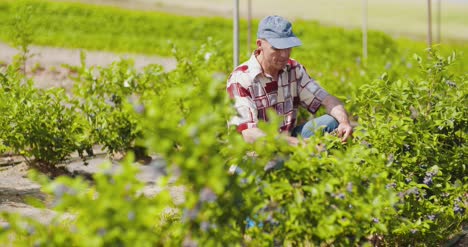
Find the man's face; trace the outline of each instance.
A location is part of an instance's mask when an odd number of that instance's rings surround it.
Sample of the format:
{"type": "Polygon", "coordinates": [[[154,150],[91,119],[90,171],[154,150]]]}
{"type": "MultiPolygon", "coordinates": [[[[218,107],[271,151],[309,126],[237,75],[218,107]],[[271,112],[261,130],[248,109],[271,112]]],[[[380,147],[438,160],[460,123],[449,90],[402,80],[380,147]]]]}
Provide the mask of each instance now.
{"type": "Polygon", "coordinates": [[[258,47],[262,50],[264,59],[266,63],[266,65],[270,67],[271,69],[280,70],[284,68],[288,62],[291,52],[291,48],[283,49],[277,49],[273,47],[265,40],[258,39],[257,42],[258,47]]]}

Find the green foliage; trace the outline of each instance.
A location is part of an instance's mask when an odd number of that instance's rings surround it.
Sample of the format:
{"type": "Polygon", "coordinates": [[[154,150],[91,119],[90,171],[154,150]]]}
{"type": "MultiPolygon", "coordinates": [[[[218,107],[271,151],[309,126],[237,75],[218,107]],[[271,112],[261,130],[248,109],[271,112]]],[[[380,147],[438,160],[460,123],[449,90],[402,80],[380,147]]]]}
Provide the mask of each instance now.
{"type": "MultiPolygon", "coordinates": [[[[13,151],[49,164],[57,164],[75,151],[81,153],[96,144],[102,145],[111,153],[142,147],[162,158],[150,164],[156,169],[166,165],[168,174],[160,178],[158,185],[163,191],[153,198],[142,196],[143,185],[135,177],[138,170],[131,153],[116,172],[108,166],[93,178],[93,182],[61,177],[52,182],[40,176],[34,176],[52,196],[54,210],[72,214],[69,218],[58,218],[48,226],[8,214],[1,215],[10,225],[0,229],[0,241],[17,246],[45,245],[58,246],[191,246],[270,246],[277,243],[286,246],[312,246],[316,245],[363,246],[377,239],[388,245],[437,245],[467,223],[466,135],[467,131],[467,80],[462,58],[455,61],[455,54],[445,58],[431,49],[427,60],[415,55],[415,66],[394,41],[379,33],[370,33],[369,62],[360,59],[359,32],[322,27],[313,23],[297,21],[297,33],[306,44],[298,52],[296,57],[327,90],[343,99],[353,98],[348,105],[360,121],[354,139],[345,145],[333,135],[318,136],[298,147],[291,147],[277,135],[278,118],[272,114],[270,123],[261,123],[260,128],[269,135],[253,144],[246,144],[235,130],[225,125],[234,113],[225,91],[225,80],[231,67],[225,31],[231,28],[227,20],[183,17],[72,4],[27,1],[28,23],[38,31],[34,42],[40,44],[57,44],[122,51],[151,52],[177,57],[176,70],[166,72],[156,64],[138,72],[131,61],[122,60],[105,67],[86,67],[83,53],[81,66],[71,67],[77,83],[71,98],[61,89],[40,90],[20,73],[18,62],[0,71],[0,126],[1,151],[13,151]],[[166,191],[173,186],[184,188],[181,202],[174,203],[166,191]],[[273,162],[283,163],[283,169],[264,171],[273,162]],[[258,224],[246,229],[247,217],[258,224]],[[381,79],[368,82],[383,72],[381,79]]],[[[10,19],[17,2],[0,2],[0,20],[10,19]]]]}
{"type": "Polygon", "coordinates": [[[255,206],[254,210],[259,210],[258,218],[270,224],[265,226],[266,232],[255,228],[249,231],[253,240],[252,245],[267,245],[274,235],[276,241],[281,241],[285,246],[318,245],[325,243],[341,246],[348,246],[361,245],[369,241],[368,237],[374,234],[387,232],[386,225],[393,210],[394,194],[386,189],[387,177],[383,160],[373,155],[364,146],[356,145],[349,147],[344,147],[336,137],[328,136],[328,138],[317,138],[308,142],[306,146],[291,151],[284,164],[284,168],[267,174],[261,185],[266,196],[261,203],[255,206]]]}
{"type": "Polygon", "coordinates": [[[33,43],[34,31],[33,24],[32,26],[31,21],[32,11],[33,7],[27,4],[23,1],[19,1],[18,5],[14,6],[13,10],[14,16],[10,22],[7,22],[7,32],[4,33],[9,36],[9,38],[14,46],[20,50],[20,54],[17,55],[23,67],[23,74],[26,74],[26,61],[30,55],[29,52],[29,46],[33,43]]]}
{"type": "MultiPolygon", "coordinates": [[[[77,67],[69,66],[71,70],[76,72],[74,92],[74,98],[77,103],[76,107],[81,110],[88,121],[91,130],[90,145],[101,144],[109,153],[124,152],[139,146],[138,142],[144,133],[142,123],[142,114],[146,109],[145,105],[151,104],[155,97],[162,101],[153,104],[161,104],[164,109],[173,109],[173,113],[179,113],[184,116],[190,113],[189,99],[180,88],[183,84],[188,84],[191,90],[199,90],[199,86],[205,78],[201,75],[193,76],[194,70],[204,69],[210,71],[217,67],[227,66],[225,60],[221,59],[219,50],[220,44],[209,39],[201,46],[195,55],[196,61],[190,61],[174,45],[173,52],[178,60],[178,67],[173,71],[166,73],[161,65],[151,65],[144,68],[143,72],[137,72],[132,61],[126,60],[115,62],[107,67],[87,67],[85,63],[85,53],[82,54],[82,65],[77,67]],[[173,96],[168,92],[172,90],[182,95],[177,100],[169,99],[173,96]]],[[[217,73],[213,75],[221,80],[225,80],[225,75],[217,73]]]]}
{"type": "Polygon", "coordinates": [[[37,161],[47,164],[54,165],[68,158],[72,152],[80,149],[81,145],[80,141],[86,139],[85,130],[80,117],[75,114],[76,110],[73,105],[70,99],[62,89],[52,89],[44,90],[35,88],[32,81],[19,74],[19,65],[16,63],[7,67],[6,73],[0,73],[0,80],[1,84],[0,91],[2,115],[0,121],[3,127],[0,131],[0,138],[7,150],[23,155],[28,159],[33,158],[37,161]]]}
{"type": "MultiPolygon", "coordinates": [[[[102,6],[96,6],[74,3],[62,3],[36,0],[20,1],[0,1],[0,22],[9,23],[16,19],[17,8],[28,9],[27,22],[34,32],[32,43],[40,45],[81,48],[93,50],[105,50],[117,52],[128,52],[172,56],[174,44],[180,52],[197,53],[199,48],[204,45],[208,38],[224,44],[218,47],[218,53],[223,54],[223,65],[219,67],[223,73],[229,73],[232,66],[223,66],[232,60],[232,20],[228,18],[191,17],[152,12],[134,11],[102,6]]],[[[362,56],[361,30],[346,30],[342,28],[326,27],[310,21],[297,20],[293,23],[295,32],[305,45],[294,49],[293,56],[306,67],[312,77],[318,81],[331,93],[346,101],[352,97],[359,87],[371,81],[385,71],[391,76],[400,77],[414,74],[414,68],[405,54],[418,52],[425,47],[425,43],[410,41],[397,42],[381,32],[369,31],[368,36],[368,58],[366,62],[362,56]]],[[[241,55],[241,60],[245,60],[251,51],[246,51],[246,35],[240,34],[241,55]]],[[[446,53],[455,49],[467,52],[466,45],[443,45],[439,48],[446,53]]],[[[462,58],[458,69],[460,73],[466,71],[466,58],[462,58]]],[[[10,36],[0,32],[0,38],[11,43],[15,43],[10,36]]],[[[240,24],[241,30],[247,30],[247,22],[242,20],[240,24]]],[[[348,109],[352,112],[357,110],[355,105],[347,104],[348,109]]],[[[256,27],[259,20],[254,20],[251,26],[256,27]]]]}
{"type": "Polygon", "coordinates": [[[31,17],[33,6],[27,5],[25,1],[18,1],[18,3],[13,10],[15,14],[13,19],[10,24],[8,32],[13,43],[15,47],[20,48],[22,53],[28,53],[28,46],[33,42],[33,38],[34,32],[33,27],[31,24],[31,17]]]}
{"type": "MultiPolygon", "coordinates": [[[[80,246],[99,245],[118,245],[140,240],[151,245],[179,246],[185,244],[236,246],[243,244],[255,246],[272,244],[277,241],[287,245],[327,243],[341,245],[355,245],[367,242],[370,235],[386,233],[386,223],[393,210],[394,194],[384,186],[388,184],[383,158],[374,155],[362,145],[344,146],[334,136],[318,137],[303,147],[294,148],[287,145],[284,140],[275,138],[278,122],[275,116],[271,116],[272,123],[260,125],[269,136],[253,145],[245,143],[235,130],[226,130],[226,121],[234,114],[224,88],[226,82],[210,69],[217,63],[217,59],[206,59],[205,54],[217,49],[214,45],[212,49],[203,50],[191,57],[180,52],[179,68],[167,74],[168,81],[156,91],[146,90],[142,96],[145,111],[138,113],[144,140],[143,145],[161,157],[168,168],[169,175],[161,178],[160,187],[180,186],[184,188],[182,203],[171,205],[166,196],[154,200],[132,196],[140,188],[129,168],[134,165],[123,164],[124,175],[111,176],[108,172],[95,176],[96,185],[88,187],[78,180],[61,179],[51,184],[52,188],[75,188],[69,196],[54,192],[56,210],[69,212],[77,216],[73,220],[36,229],[37,234],[25,235],[18,227],[21,223],[9,218],[12,227],[2,235],[17,234],[18,244],[41,242],[53,233],[60,232],[61,238],[80,246]],[[278,157],[285,159],[285,168],[265,174],[264,167],[278,157]],[[168,225],[162,214],[167,206],[172,206],[176,214],[171,216],[175,222],[168,225]],[[264,226],[245,230],[247,217],[263,222],[264,226]],[[128,212],[148,212],[149,216],[128,220],[128,212]],[[244,171],[233,175],[228,172],[233,165],[244,171]],[[141,234],[139,239],[130,234],[133,227],[141,234]],[[121,201],[127,187],[132,189],[121,201]],[[154,225],[162,227],[155,230],[154,225]],[[170,83],[175,78],[174,85],[170,83]]],[[[120,92],[120,87],[115,87],[115,93],[120,92]]]]}
{"type": "MultiPolygon", "coordinates": [[[[210,36],[226,42],[231,39],[223,33],[231,28],[232,23],[227,20],[219,18],[200,18],[195,20],[191,17],[176,16],[160,13],[127,10],[115,8],[75,3],[62,3],[39,0],[25,0],[20,2],[16,1],[0,1],[0,22],[7,22],[15,19],[17,14],[17,8],[25,8],[29,9],[28,23],[35,32],[34,43],[40,45],[50,45],[63,47],[86,48],[94,50],[107,50],[121,52],[151,53],[166,56],[171,55],[171,46],[175,44],[185,50],[190,50],[194,51],[210,36]]],[[[0,32],[1,39],[12,42],[12,38],[0,32]]],[[[229,54],[229,47],[222,47],[225,54],[229,54]]]]}
{"type": "MultiPolygon", "coordinates": [[[[63,246],[67,245],[74,246],[159,246],[172,236],[170,229],[181,224],[176,222],[178,213],[169,210],[172,204],[169,192],[161,192],[155,198],[150,198],[143,195],[141,190],[143,186],[135,177],[138,167],[130,162],[131,156],[127,159],[118,170],[111,169],[110,164],[103,164],[102,173],[95,175],[93,185],[79,178],[59,177],[54,182],[35,173],[31,176],[41,182],[45,191],[54,196],[55,210],[61,214],[48,226],[41,225],[33,221],[17,218],[13,215],[4,215],[12,223],[8,226],[11,234],[1,241],[16,246],[29,246],[33,245],[42,246],[63,246]]],[[[5,229],[1,229],[0,234],[0,239],[5,236],[5,229]]]]}
{"type": "Polygon", "coordinates": [[[163,162],[169,174],[160,178],[160,187],[181,186],[183,201],[173,204],[166,191],[154,198],[147,198],[141,195],[142,184],[135,179],[136,167],[131,164],[132,156],[121,166],[122,172],[113,175],[109,170],[94,176],[94,184],[68,178],[60,178],[53,182],[42,181],[45,190],[51,192],[56,211],[72,213],[73,217],[66,221],[58,219],[53,224],[45,226],[8,215],[2,217],[9,221],[9,228],[2,230],[0,237],[17,245],[41,244],[60,245],[67,242],[80,246],[128,245],[126,244],[177,246],[187,244],[235,246],[269,246],[275,243],[287,246],[323,244],[345,246],[366,245],[377,238],[389,245],[440,243],[466,223],[466,166],[466,107],[462,104],[466,99],[466,76],[452,73],[450,67],[456,57],[442,58],[432,51],[430,60],[427,64],[417,56],[422,74],[413,79],[391,81],[386,74],[373,84],[362,87],[355,104],[360,106],[360,125],[352,142],[344,146],[337,137],[329,135],[312,138],[304,146],[292,147],[276,135],[279,118],[270,115],[271,123],[260,123],[260,128],[269,135],[253,144],[246,144],[234,129],[226,129],[226,122],[234,113],[225,92],[225,76],[214,70],[223,60],[216,43],[209,42],[196,53],[188,54],[173,48],[178,60],[178,68],[167,73],[157,66],[148,67],[141,73],[137,73],[129,61],[116,62],[107,68],[88,68],[83,64],[75,69],[82,87],[75,88],[76,98],[70,101],[59,90],[41,91],[32,87],[32,82],[21,79],[12,65],[3,76],[3,98],[18,97],[23,104],[2,105],[18,123],[2,134],[3,143],[17,143],[15,148],[37,147],[37,157],[45,157],[49,160],[79,148],[71,142],[61,142],[67,147],[50,153],[50,147],[59,147],[47,137],[56,138],[67,132],[66,137],[80,144],[109,143],[108,148],[127,148],[137,143],[163,159],[152,164],[156,168],[163,162]],[[101,125],[105,120],[135,123],[122,129],[116,128],[117,124],[101,125]],[[266,172],[265,167],[278,160],[283,160],[284,168],[266,172]],[[246,218],[254,220],[258,225],[246,229],[246,218]],[[117,133],[120,139],[97,133],[117,133]],[[49,116],[63,121],[52,124],[49,116]],[[25,122],[19,121],[18,112],[23,114],[25,122]],[[99,125],[108,130],[95,132],[99,125]],[[100,117],[90,121],[93,113],[100,117]],[[71,102],[69,107],[63,107],[65,102],[71,102]],[[137,133],[132,137],[124,133],[137,133]],[[235,166],[238,172],[230,173],[235,166]]]}
{"type": "MultiPolygon", "coordinates": [[[[138,97],[144,90],[148,90],[153,86],[148,81],[157,77],[146,78],[146,80],[141,80],[141,76],[136,72],[131,61],[123,60],[112,63],[108,68],[93,67],[87,68],[85,62],[85,54],[82,52],[82,64],[78,67],[71,67],[69,68],[77,72],[77,76],[74,78],[76,82],[73,90],[76,106],[88,121],[88,127],[91,131],[89,145],[100,144],[110,153],[126,151],[133,146],[135,139],[140,135],[140,131],[136,118],[132,118],[130,112],[134,110],[125,107],[125,103],[129,97],[138,97]]],[[[150,74],[157,75],[162,73],[162,68],[155,66],[150,74]]]]}
{"type": "Polygon", "coordinates": [[[455,53],[447,58],[439,56],[436,51],[430,49],[426,60],[416,55],[414,57],[421,72],[420,76],[403,80],[391,80],[385,73],[381,79],[361,88],[361,94],[356,96],[356,100],[361,107],[359,113],[361,129],[365,131],[365,140],[375,152],[386,158],[389,174],[393,182],[390,186],[401,196],[398,206],[398,219],[390,225],[392,230],[387,240],[391,243],[409,244],[420,241],[439,242],[458,229],[461,223],[467,221],[466,212],[467,171],[466,162],[467,154],[466,137],[468,123],[466,103],[467,97],[467,82],[466,75],[458,75],[451,72],[450,67],[455,61],[455,53]]]}

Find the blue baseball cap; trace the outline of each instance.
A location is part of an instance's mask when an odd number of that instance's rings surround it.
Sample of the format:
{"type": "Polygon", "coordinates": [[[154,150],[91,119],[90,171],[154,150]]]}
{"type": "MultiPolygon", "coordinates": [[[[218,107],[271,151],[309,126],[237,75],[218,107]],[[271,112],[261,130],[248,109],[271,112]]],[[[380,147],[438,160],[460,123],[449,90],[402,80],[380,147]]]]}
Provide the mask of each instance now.
{"type": "Polygon", "coordinates": [[[260,22],[258,27],[257,38],[267,40],[274,48],[279,49],[285,49],[295,47],[302,45],[302,42],[293,34],[292,29],[292,24],[287,20],[282,17],[275,15],[271,16],[267,16],[260,22]]]}

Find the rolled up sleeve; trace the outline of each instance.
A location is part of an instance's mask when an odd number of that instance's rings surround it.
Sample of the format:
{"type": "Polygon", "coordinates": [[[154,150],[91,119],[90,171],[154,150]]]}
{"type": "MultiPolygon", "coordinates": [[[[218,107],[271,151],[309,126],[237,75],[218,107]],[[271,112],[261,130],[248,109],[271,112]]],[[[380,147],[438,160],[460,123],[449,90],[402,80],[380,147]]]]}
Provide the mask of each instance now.
{"type": "Polygon", "coordinates": [[[248,87],[246,87],[248,78],[244,75],[235,73],[229,77],[226,90],[230,97],[230,98],[234,100],[234,108],[236,109],[237,115],[232,118],[229,122],[230,127],[232,125],[236,126],[238,132],[241,133],[244,129],[256,128],[258,120],[256,106],[252,98],[251,92],[250,92],[248,87]]]}
{"type": "Polygon", "coordinates": [[[314,114],[316,113],[322,104],[323,100],[329,95],[317,82],[310,77],[302,66],[300,66],[297,71],[298,75],[299,83],[298,92],[300,103],[304,107],[310,112],[314,114]]]}

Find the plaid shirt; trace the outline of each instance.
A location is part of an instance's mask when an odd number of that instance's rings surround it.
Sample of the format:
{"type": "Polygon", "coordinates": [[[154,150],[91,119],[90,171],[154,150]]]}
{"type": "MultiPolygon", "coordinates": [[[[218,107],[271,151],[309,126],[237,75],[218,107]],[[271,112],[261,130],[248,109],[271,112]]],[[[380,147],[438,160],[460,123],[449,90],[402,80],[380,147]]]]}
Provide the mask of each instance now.
{"type": "Polygon", "coordinates": [[[260,65],[253,53],[248,61],[238,66],[231,74],[227,82],[227,92],[234,101],[234,106],[239,114],[230,120],[229,125],[235,125],[239,133],[246,129],[257,127],[258,120],[268,121],[266,114],[268,108],[274,109],[278,115],[283,116],[283,121],[279,131],[286,131],[291,132],[295,126],[299,105],[303,106],[310,112],[314,114],[319,108],[322,102],[329,94],[314,81],[307,73],[304,67],[293,59],[289,60],[287,65],[279,73],[278,81],[272,81],[274,79],[264,74],[260,65]]]}

